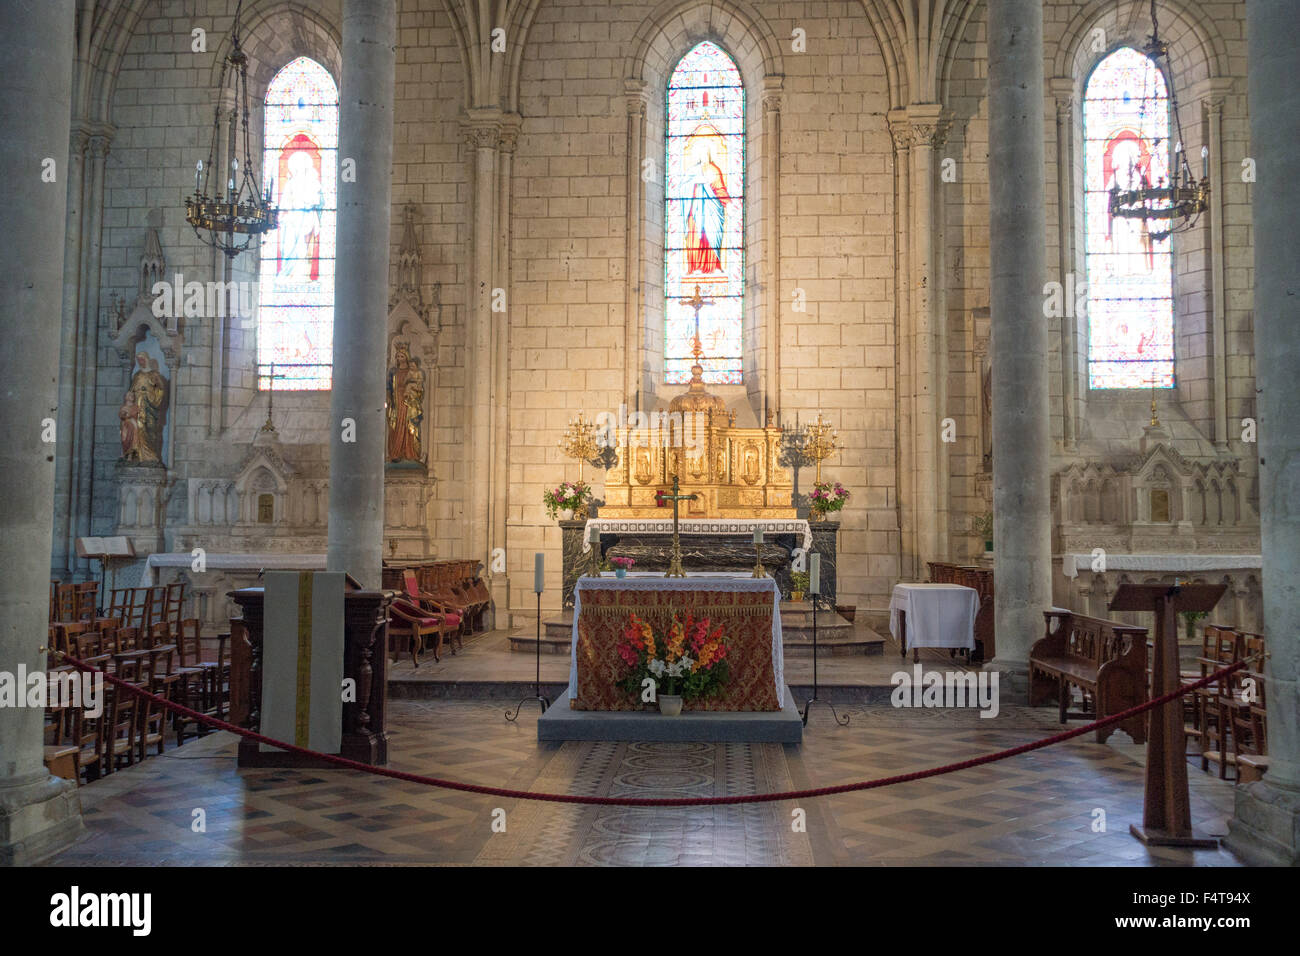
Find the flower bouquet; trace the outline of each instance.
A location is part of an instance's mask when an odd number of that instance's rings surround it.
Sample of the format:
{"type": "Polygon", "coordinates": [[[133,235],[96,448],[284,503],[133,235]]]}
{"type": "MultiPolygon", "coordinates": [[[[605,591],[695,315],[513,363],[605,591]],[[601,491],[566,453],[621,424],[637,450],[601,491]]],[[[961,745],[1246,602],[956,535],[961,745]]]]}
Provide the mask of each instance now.
{"type": "Polygon", "coordinates": [[[688,612],[684,618],[675,614],[666,632],[658,634],[650,624],[635,613],[630,615],[617,651],[628,669],[618,686],[631,695],[640,695],[647,679],[652,679],[663,713],[680,712],[681,702],[714,696],[721,692],[728,678],[727,645],[720,626],[712,628],[709,618],[696,619],[688,612]]]}
{"type": "Polygon", "coordinates": [[[573,511],[576,517],[580,514],[585,515],[588,505],[592,498],[592,487],[581,481],[574,483],[565,481],[555,488],[548,488],[542,496],[549,517],[555,519],[561,511],[573,511]]]}
{"type": "Polygon", "coordinates": [[[810,511],[815,520],[822,520],[826,514],[842,510],[851,493],[838,481],[833,483],[827,482],[817,482],[809,496],[810,511]]]}
{"type": "Polygon", "coordinates": [[[615,569],[615,573],[618,578],[624,578],[629,570],[635,563],[635,559],[628,557],[614,557],[610,559],[615,569]]]}

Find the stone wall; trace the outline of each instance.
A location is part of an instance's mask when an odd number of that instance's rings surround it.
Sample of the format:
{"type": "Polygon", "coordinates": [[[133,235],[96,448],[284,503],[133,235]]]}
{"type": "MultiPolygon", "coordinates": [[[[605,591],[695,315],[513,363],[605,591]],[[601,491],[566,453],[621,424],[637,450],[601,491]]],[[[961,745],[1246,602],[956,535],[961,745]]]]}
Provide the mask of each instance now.
{"type": "MultiPolygon", "coordinates": [[[[496,599],[518,609],[531,606],[531,554],[546,550],[551,585],[559,582],[560,531],[540,504],[543,487],[577,471],[555,446],[565,423],[580,409],[590,417],[636,399],[628,381],[654,386],[662,276],[662,193],[629,182],[630,109],[645,108],[643,155],[663,157],[662,80],[676,58],[705,36],[722,41],[737,58],[747,87],[748,181],[746,384],[724,394],[756,420],[770,401],[787,424],[823,413],[838,429],[845,447],[824,469],[855,492],[840,520],[840,600],[880,608],[903,571],[898,440],[900,395],[897,302],[912,292],[900,284],[895,151],[888,114],[906,104],[898,52],[906,46],[869,0],[666,2],[539,0],[513,21],[506,43],[524,43],[515,84],[520,121],[504,229],[508,228],[508,357],[506,560],[515,590],[496,599]],[[629,358],[628,315],[645,324],[629,358]],[[628,241],[628,208],[639,214],[636,241],[628,241]]],[[[1255,483],[1254,447],[1240,442],[1241,420],[1254,414],[1248,190],[1239,173],[1247,152],[1242,3],[1161,4],[1162,30],[1173,44],[1186,145],[1195,160],[1214,128],[1222,146],[1214,168],[1220,248],[1208,221],[1177,245],[1178,390],[1159,399],[1173,450],[1194,461],[1237,459],[1249,497],[1255,483]]],[[[465,558],[467,537],[467,385],[487,369],[466,367],[474,149],[464,141],[463,112],[488,97],[471,82],[464,38],[444,3],[400,0],[391,245],[396,263],[405,205],[419,207],[424,299],[442,302],[428,464],[437,483],[426,513],[431,553],[465,558]]],[[[195,238],[182,216],[196,158],[206,159],[216,74],[235,0],[148,3],[130,30],[109,97],[113,136],[106,173],[101,291],[134,299],[147,230],[156,225],[168,272],[205,282],[222,276],[223,260],[195,238]],[[209,52],[191,52],[191,30],[208,29],[209,52]]],[[[941,386],[955,441],[943,445],[947,558],[967,561],[983,549],[970,520],[987,509],[991,491],[981,405],[988,326],[987,120],[984,5],[951,4],[970,17],[957,20],[939,86],[952,121],[935,163],[951,158],[953,178],[935,182],[937,270],[948,347],[941,386]]],[[[207,534],[189,516],[195,486],[235,481],[267,414],[267,397],[254,389],[255,324],[208,316],[183,321],[172,422],[164,546],[190,545],[207,534]]],[[[1078,215],[1060,203],[1079,183],[1081,156],[1079,93],[1094,61],[1093,29],[1106,30],[1105,50],[1149,32],[1144,3],[1062,3],[1046,3],[1049,272],[1083,271],[1078,215]]],[[[1137,453],[1150,397],[1087,394],[1085,323],[1052,318],[1052,394],[1057,473],[1075,464],[1121,462],[1137,453]]],[[[244,10],[255,102],[275,70],[300,54],[314,57],[338,78],[339,4],[257,0],[244,10]]],[[[113,344],[117,320],[100,315],[94,502],[94,533],[116,531],[117,413],[129,369],[113,344]]],[[[274,404],[281,454],[303,483],[327,478],[328,393],[278,393],[274,404]]],[[[269,531],[278,548],[301,550],[298,524],[269,531]]],[[[245,254],[228,278],[252,280],[257,263],[245,254]]],[[[674,394],[661,386],[641,389],[647,407],[674,394]]]]}

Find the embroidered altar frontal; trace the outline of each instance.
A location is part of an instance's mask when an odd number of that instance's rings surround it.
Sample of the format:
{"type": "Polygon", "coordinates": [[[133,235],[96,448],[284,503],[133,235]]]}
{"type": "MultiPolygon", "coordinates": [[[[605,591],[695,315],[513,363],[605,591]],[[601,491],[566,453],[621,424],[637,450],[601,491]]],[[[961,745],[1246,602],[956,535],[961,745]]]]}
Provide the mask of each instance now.
{"type": "Polygon", "coordinates": [[[718,695],[684,702],[684,710],[733,711],[780,711],[783,682],[779,592],[773,579],[719,574],[670,579],[658,574],[638,574],[619,579],[609,577],[580,579],[575,590],[575,610],[569,698],[573,710],[631,711],[644,708],[639,695],[619,687],[630,669],[617,650],[633,613],[661,633],[671,625],[674,615],[684,620],[689,613],[695,620],[708,619],[711,629],[720,627],[727,649],[728,677],[718,695]]]}

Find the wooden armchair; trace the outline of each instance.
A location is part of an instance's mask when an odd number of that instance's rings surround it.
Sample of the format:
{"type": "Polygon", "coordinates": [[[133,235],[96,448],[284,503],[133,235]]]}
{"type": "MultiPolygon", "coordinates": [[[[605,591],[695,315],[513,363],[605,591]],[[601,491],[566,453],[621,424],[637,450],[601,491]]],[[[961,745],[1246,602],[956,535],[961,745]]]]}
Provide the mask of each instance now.
{"type": "MultiPolygon", "coordinates": [[[[447,638],[448,645],[455,655],[458,645],[463,646],[462,635],[466,626],[465,613],[463,606],[450,601],[443,596],[422,590],[414,571],[408,570],[403,573],[402,586],[405,601],[423,609],[427,616],[441,619],[439,646],[443,637],[447,638]]],[[[436,653],[434,659],[439,659],[436,653]]]]}
{"type": "Polygon", "coordinates": [[[440,661],[439,651],[441,647],[443,634],[447,626],[444,615],[431,613],[417,605],[401,599],[391,601],[388,627],[389,649],[396,662],[398,650],[397,644],[403,638],[407,641],[414,667],[419,667],[419,656],[425,647],[425,638],[430,635],[434,637],[433,649],[435,661],[440,661]]]}

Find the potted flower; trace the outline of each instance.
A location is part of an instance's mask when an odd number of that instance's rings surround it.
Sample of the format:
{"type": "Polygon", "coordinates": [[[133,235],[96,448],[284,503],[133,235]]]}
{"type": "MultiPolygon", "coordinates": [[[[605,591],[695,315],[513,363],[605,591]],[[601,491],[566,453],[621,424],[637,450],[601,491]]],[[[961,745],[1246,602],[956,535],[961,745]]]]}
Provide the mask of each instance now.
{"type": "Polygon", "coordinates": [[[568,517],[575,517],[581,519],[588,517],[590,502],[592,498],[592,488],[584,482],[572,482],[564,481],[554,488],[544,490],[543,499],[549,517],[554,519],[562,513],[568,513],[568,517]]]}
{"type": "Polygon", "coordinates": [[[842,510],[851,493],[838,481],[833,483],[829,482],[816,482],[809,496],[810,518],[816,521],[824,520],[827,514],[842,510]]]}
{"type": "Polygon", "coordinates": [[[666,631],[658,632],[645,620],[634,613],[630,615],[616,650],[628,669],[619,686],[631,696],[642,695],[646,679],[652,680],[660,712],[667,716],[678,716],[685,700],[703,699],[720,693],[728,680],[727,648],[721,626],[713,628],[708,618],[697,619],[688,612],[684,618],[676,614],[666,631]]]}
{"type": "Polygon", "coordinates": [[[990,554],[993,550],[993,516],[991,512],[987,512],[983,514],[975,517],[972,521],[972,526],[977,535],[984,539],[984,551],[990,554]]]}
{"type": "Polygon", "coordinates": [[[809,576],[807,572],[793,572],[791,575],[791,585],[790,600],[797,603],[802,601],[809,585],[809,576]]]}
{"type": "Polygon", "coordinates": [[[615,574],[617,578],[625,578],[628,571],[635,563],[635,559],[628,557],[614,557],[610,559],[615,569],[615,574]]]}

